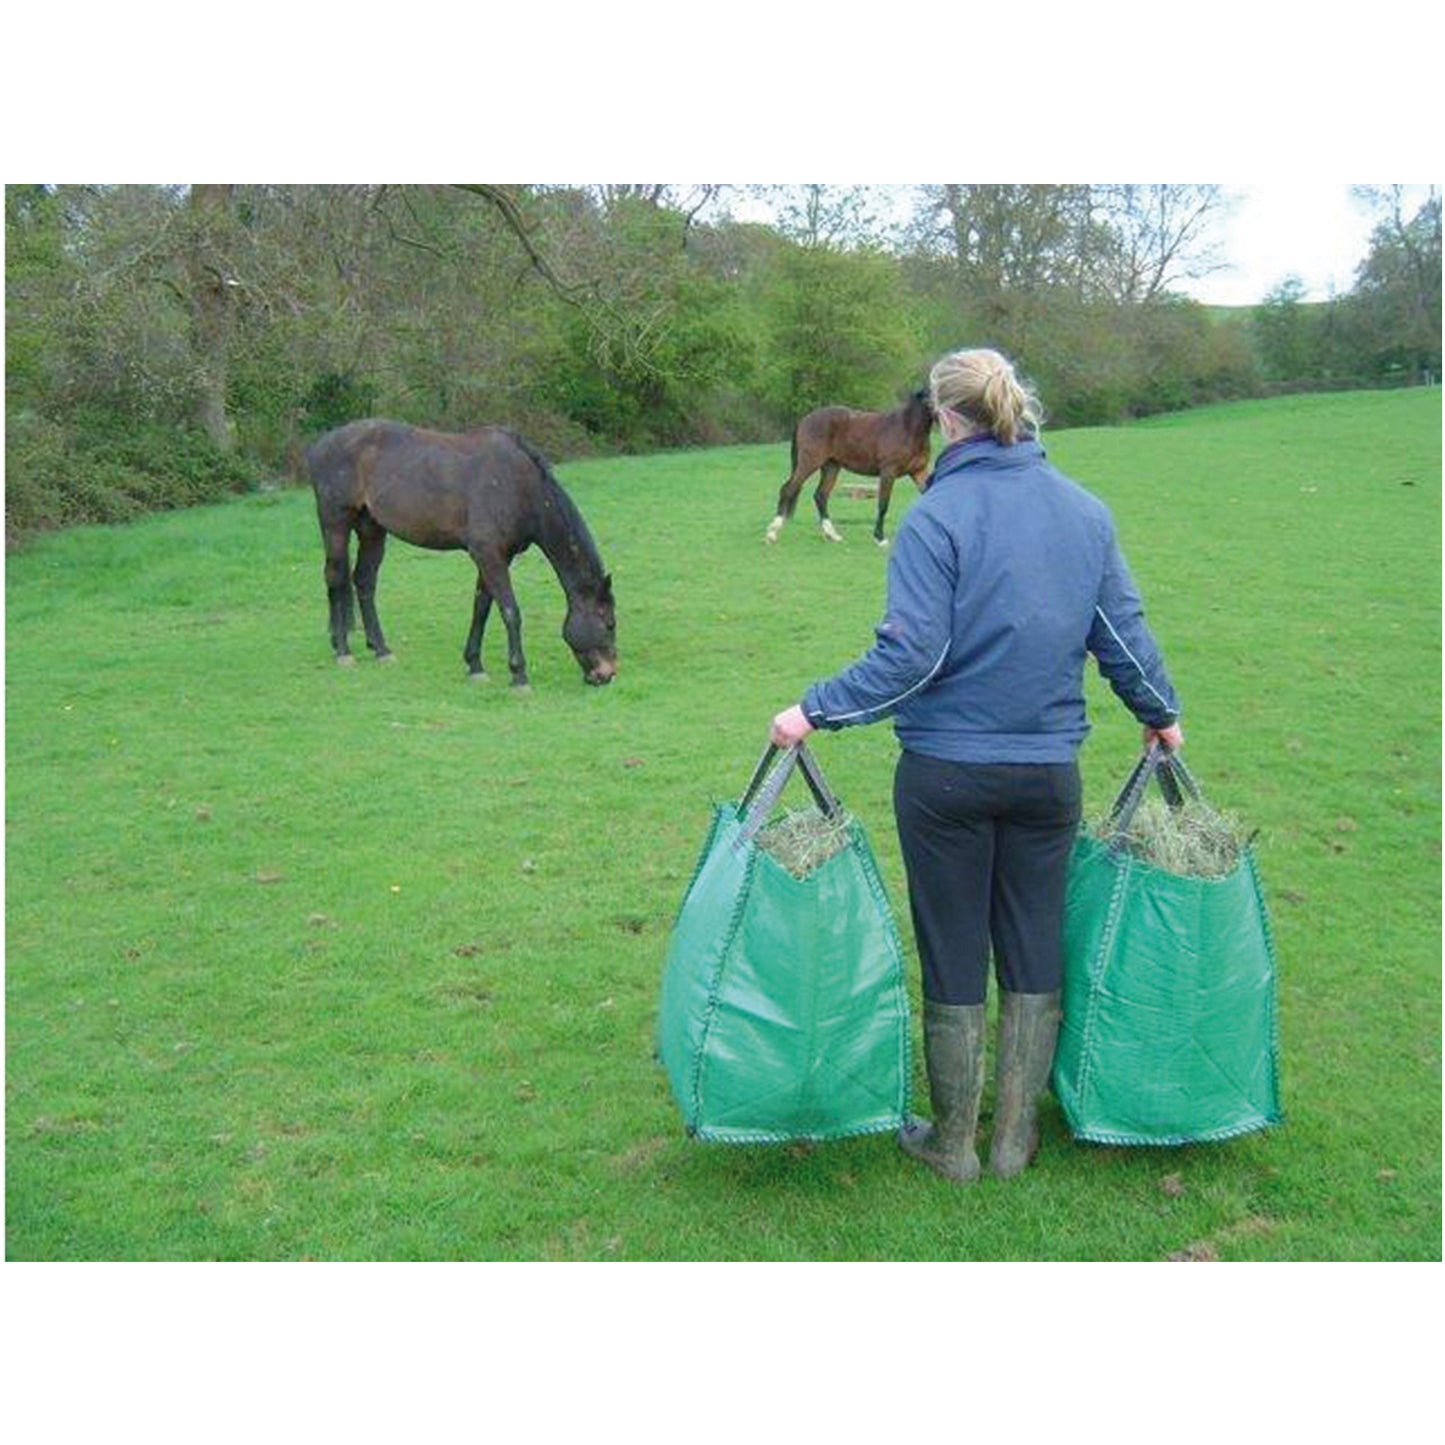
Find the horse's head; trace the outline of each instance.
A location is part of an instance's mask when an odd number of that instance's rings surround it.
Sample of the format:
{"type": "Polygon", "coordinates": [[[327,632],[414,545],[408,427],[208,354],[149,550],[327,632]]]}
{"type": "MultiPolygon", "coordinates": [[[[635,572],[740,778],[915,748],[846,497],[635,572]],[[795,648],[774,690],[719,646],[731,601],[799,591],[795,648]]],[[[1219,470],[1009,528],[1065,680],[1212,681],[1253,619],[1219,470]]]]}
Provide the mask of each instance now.
{"type": "Polygon", "coordinates": [[[935,420],[935,413],[929,388],[925,386],[914,390],[908,394],[904,404],[904,410],[910,420],[919,427],[930,428],[935,420]]]}
{"type": "Polygon", "coordinates": [[[606,685],[616,675],[615,611],[610,574],[593,591],[573,595],[563,628],[564,640],[573,652],[589,685],[606,685]]]}

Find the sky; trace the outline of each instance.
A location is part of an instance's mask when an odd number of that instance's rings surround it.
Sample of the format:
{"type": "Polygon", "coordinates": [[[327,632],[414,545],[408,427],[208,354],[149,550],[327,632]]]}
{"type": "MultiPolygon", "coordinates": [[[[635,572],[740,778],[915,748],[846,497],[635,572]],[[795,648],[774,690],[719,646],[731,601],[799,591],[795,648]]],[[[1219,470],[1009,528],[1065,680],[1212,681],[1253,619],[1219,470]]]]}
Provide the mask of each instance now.
{"type": "MultiPolygon", "coordinates": [[[[1380,218],[1351,197],[1349,185],[1315,181],[1227,188],[1239,198],[1231,216],[1219,227],[1220,258],[1229,262],[1229,267],[1180,286],[1186,293],[1208,304],[1243,305],[1258,303],[1287,276],[1296,274],[1305,286],[1304,300],[1327,300],[1331,293],[1342,294],[1353,286],[1356,267],[1368,252],[1371,233],[1380,218]]],[[[1428,194],[1428,185],[1408,185],[1406,214],[1411,216],[1428,194]]]]}
{"type": "MultiPolygon", "coordinates": [[[[1216,223],[1217,260],[1225,264],[1199,278],[1179,281],[1174,288],[1206,304],[1231,306],[1258,304],[1286,278],[1296,275],[1304,285],[1304,301],[1322,301],[1353,288],[1356,269],[1368,253],[1371,234],[1382,216],[1353,197],[1351,185],[1339,182],[1309,180],[1269,184],[1235,185],[1220,182],[1233,203],[1216,223]]],[[[907,217],[913,203],[912,186],[877,186],[890,194],[897,217],[907,217]]],[[[743,219],[768,220],[771,211],[762,200],[733,201],[733,213],[743,219]]],[[[1412,216],[1429,193],[1429,184],[1406,184],[1406,216],[1412,216]]]]}

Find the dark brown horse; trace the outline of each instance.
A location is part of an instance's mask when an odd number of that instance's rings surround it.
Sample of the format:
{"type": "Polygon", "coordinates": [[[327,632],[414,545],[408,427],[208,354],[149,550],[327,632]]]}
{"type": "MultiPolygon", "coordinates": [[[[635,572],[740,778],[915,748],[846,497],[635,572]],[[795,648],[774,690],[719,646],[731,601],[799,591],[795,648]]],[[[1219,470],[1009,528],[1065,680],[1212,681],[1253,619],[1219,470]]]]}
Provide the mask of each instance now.
{"type": "Polygon", "coordinates": [[[885,412],[860,411],[838,406],[823,407],[806,414],[794,428],[791,472],[780,492],[775,517],[766,530],[765,541],[775,542],[785,522],[793,515],[799,493],[807,479],[821,467],[822,473],[814,498],[824,538],[836,542],[842,540],[828,516],[828,501],[841,469],[879,478],[874,539],[881,546],[887,546],[883,528],[894,481],[906,473],[922,488],[930,468],[933,411],[927,391],[915,391],[900,408],[885,412]]]}
{"type": "Polygon", "coordinates": [[[463,653],[470,675],[482,679],[481,636],[494,601],[506,625],[512,686],[528,686],[521,636],[521,619],[508,571],[510,561],[535,542],[553,566],[568,601],[563,634],[589,684],[607,684],[616,673],[615,612],[610,579],[582,517],[553,474],[546,460],[522,438],[501,428],[488,428],[455,436],[381,420],[357,421],[320,437],[306,452],[326,555],[324,572],[330,607],[330,638],[338,663],[348,663],[353,587],[360,606],[367,644],[379,660],[390,656],[376,613],[375,588],[388,532],[424,549],[467,549],[478,571],[471,625],[463,653]],[[349,544],[353,530],[359,538],[355,568],[350,567],[349,544]]]}

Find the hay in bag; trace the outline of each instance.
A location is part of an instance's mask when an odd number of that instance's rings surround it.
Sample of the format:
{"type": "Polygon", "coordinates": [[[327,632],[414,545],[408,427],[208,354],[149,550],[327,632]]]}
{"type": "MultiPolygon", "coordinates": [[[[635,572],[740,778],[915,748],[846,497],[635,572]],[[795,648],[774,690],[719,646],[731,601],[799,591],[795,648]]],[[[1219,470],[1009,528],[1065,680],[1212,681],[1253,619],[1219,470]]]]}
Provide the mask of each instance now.
{"type": "Polygon", "coordinates": [[[702,853],[675,922],[664,969],[657,1035],[658,1052],[689,1135],[703,1140],[746,1143],[822,1140],[897,1129],[906,1117],[910,1084],[909,1023],[901,946],[875,862],[861,825],[842,811],[805,746],[778,755],[776,747],[765,752],[740,802],[716,806],[702,853]],[[763,832],[770,812],[795,768],[804,774],[816,806],[810,818],[791,815],[763,832]]]}
{"type": "Polygon", "coordinates": [[[1224,1139],[1279,1123],[1276,971],[1270,931],[1252,847],[1231,821],[1209,809],[1183,762],[1156,744],[1140,761],[1118,798],[1102,833],[1081,832],[1071,860],[1065,918],[1063,1014],[1053,1073],[1054,1089],[1075,1139],[1108,1143],[1173,1145],[1224,1139]],[[1141,824],[1138,811],[1151,778],[1158,781],[1165,803],[1163,814],[1141,824]]]}

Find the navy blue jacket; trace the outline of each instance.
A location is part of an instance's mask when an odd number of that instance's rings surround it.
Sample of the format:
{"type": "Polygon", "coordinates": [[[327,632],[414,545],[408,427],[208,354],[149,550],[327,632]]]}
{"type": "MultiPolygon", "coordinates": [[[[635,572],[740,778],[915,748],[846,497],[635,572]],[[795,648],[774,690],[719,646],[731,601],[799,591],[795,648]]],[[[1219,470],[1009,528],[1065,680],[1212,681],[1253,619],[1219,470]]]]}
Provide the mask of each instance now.
{"type": "Polygon", "coordinates": [[[940,455],[927,489],[899,528],[888,570],[886,612],[871,650],[854,665],[806,690],[801,709],[815,728],[834,729],[892,716],[902,746],[933,757],[966,762],[1071,762],[1088,731],[1082,680],[1086,653],[1092,653],[1113,690],[1141,723],[1162,728],[1176,721],[1180,709],[1103,503],[1052,467],[1034,438],[1007,445],[983,435],[952,444],[940,455]]]}

